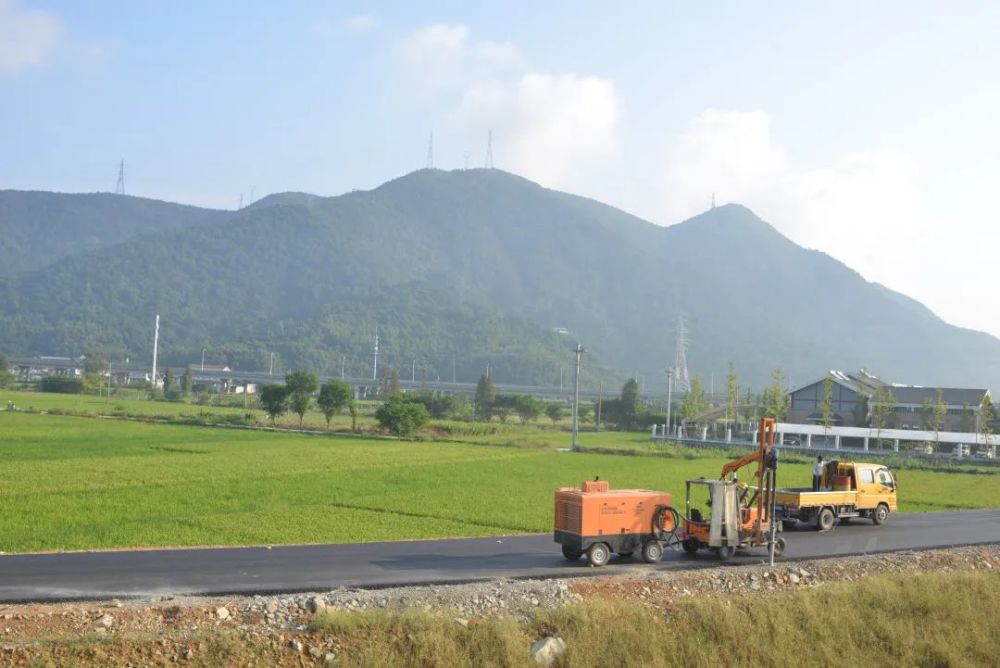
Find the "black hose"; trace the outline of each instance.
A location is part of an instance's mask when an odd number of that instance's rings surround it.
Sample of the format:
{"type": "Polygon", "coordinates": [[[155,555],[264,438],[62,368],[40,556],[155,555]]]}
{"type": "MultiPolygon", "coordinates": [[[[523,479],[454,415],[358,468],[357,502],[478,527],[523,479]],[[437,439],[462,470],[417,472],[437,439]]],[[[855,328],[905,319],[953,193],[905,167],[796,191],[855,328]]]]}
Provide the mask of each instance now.
{"type": "Polygon", "coordinates": [[[676,535],[681,526],[681,516],[677,510],[673,507],[668,505],[662,505],[657,507],[654,513],[652,523],[652,531],[657,537],[661,541],[667,546],[677,546],[682,540],[676,535]],[[669,516],[670,522],[670,528],[668,531],[666,521],[669,516]]]}

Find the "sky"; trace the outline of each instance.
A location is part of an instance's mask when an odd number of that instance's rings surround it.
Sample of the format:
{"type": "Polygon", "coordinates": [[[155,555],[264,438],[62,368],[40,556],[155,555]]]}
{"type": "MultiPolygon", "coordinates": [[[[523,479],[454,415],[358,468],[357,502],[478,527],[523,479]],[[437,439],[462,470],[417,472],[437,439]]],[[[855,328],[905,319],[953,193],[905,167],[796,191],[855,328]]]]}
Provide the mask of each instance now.
{"type": "Polygon", "coordinates": [[[122,158],[128,194],[228,209],[273,192],[298,191],[327,195],[368,188],[426,165],[429,135],[433,132],[433,165],[445,169],[482,166],[491,130],[495,165],[555,188],[605,201],[660,225],[675,224],[717,203],[744,203],[796,243],[828,253],[869,279],[919,299],[951,323],[1000,335],[1000,283],[994,270],[1000,235],[994,192],[1000,182],[1000,2],[630,2],[616,8],[605,2],[362,3],[301,0],[295,3],[0,0],[0,188],[82,192],[113,191],[122,158]]]}

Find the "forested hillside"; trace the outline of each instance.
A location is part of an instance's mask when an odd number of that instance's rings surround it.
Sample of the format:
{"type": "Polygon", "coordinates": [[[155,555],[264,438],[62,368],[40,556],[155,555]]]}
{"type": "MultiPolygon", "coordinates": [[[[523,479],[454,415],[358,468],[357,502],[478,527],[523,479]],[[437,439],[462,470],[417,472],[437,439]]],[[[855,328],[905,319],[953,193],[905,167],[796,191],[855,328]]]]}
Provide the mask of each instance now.
{"type": "MultiPolygon", "coordinates": [[[[127,226],[142,233],[122,242],[95,248],[80,242],[54,265],[28,257],[28,269],[0,280],[0,349],[13,354],[71,354],[98,347],[112,357],[149,355],[153,314],[162,314],[162,354],[168,363],[182,364],[198,357],[202,348],[241,367],[263,368],[271,350],[286,364],[337,373],[343,354],[350,373],[369,373],[374,325],[378,323],[386,362],[407,367],[414,361],[427,377],[450,378],[453,364],[460,380],[474,379],[490,362],[499,382],[558,384],[560,370],[572,367],[572,348],[579,339],[588,350],[587,383],[596,381],[595,366],[605,365],[604,378],[644,375],[647,387],[662,385],[674,351],[674,330],[678,314],[685,314],[689,331],[689,367],[707,379],[713,372],[720,383],[730,360],[744,378],[761,385],[774,366],[803,381],[832,368],[866,367],[890,378],[925,384],[988,385],[1000,372],[1000,340],[950,326],[913,300],[873,284],[827,255],[798,247],[742,206],[718,207],[684,223],[662,228],[595,201],[552,191],[500,170],[453,171],[421,170],[369,191],[328,198],[295,193],[272,196],[238,212],[224,213],[179,207],[191,215],[169,225],[149,219],[127,226]]],[[[36,211],[25,227],[45,226],[44,216],[36,211]]],[[[119,220],[104,223],[109,230],[126,226],[119,220]]]]}

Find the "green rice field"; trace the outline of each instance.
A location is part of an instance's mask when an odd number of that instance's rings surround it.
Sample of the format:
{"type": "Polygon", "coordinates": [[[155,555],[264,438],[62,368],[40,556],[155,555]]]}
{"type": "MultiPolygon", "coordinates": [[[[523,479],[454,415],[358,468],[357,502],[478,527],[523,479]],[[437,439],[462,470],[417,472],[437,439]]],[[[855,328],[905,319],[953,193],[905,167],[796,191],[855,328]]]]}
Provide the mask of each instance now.
{"type": "MultiPolygon", "coordinates": [[[[671,491],[680,502],[686,478],[715,475],[728,456],[717,451],[662,447],[655,457],[559,452],[555,445],[565,445],[565,433],[529,427],[483,437],[483,442],[439,441],[402,441],[351,435],[315,435],[149,423],[101,418],[0,411],[0,506],[3,510],[0,551],[15,552],[149,546],[218,545],[344,542],[545,532],[551,530],[553,489],[599,475],[618,487],[642,487],[671,491]]],[[[901,508],[905,512],[990,507],[1000,502],[1000,469],[985,469],[962,473],[915,470],[899,471],[901,508]]],[[[583,433],[582,445],[636,450],[644,446],[642,434],[583,433]]],[[[807,462],[782,464],[778,482],[788,486],[808,484],[810,474],[807,462]]]]}

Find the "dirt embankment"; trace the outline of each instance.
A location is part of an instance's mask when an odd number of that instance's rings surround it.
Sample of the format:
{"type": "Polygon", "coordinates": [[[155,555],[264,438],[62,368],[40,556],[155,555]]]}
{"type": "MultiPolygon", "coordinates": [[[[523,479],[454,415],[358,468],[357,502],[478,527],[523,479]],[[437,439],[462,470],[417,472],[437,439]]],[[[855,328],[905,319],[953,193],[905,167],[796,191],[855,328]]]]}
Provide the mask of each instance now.
{"type": "Polygon", "coordinates": [[[528,636],[541,634],[546,613],[596,600],[636,604],[658,615],[668,614],[687,599],[729,598],[744,600],[753,595],[773,596],[886,575],[962,572],[1000,573],[1000,545],[948,550],[897,553],[780,564],[773,569],[763,565],[713,568],[683,572],[651,568],[638,563],[632,568],[624,565],[601,577],[518,581],[503,580],[465,585],[396,588],[371,591],[343,589],[304,595],[208,599],[162,597],[158,599],[64,604],[0,605],[0,666],[77,665],[159,666],[164,665],[334,665],[350,658],[357,636],[357,619],[378,627],[378,615],[402,612],[428,613],[443,618],[461,634],[504,619],[528,636]]]}

